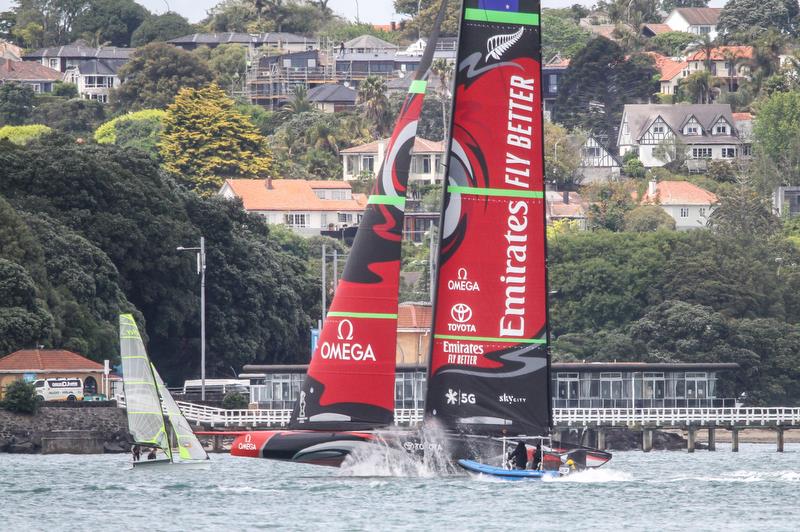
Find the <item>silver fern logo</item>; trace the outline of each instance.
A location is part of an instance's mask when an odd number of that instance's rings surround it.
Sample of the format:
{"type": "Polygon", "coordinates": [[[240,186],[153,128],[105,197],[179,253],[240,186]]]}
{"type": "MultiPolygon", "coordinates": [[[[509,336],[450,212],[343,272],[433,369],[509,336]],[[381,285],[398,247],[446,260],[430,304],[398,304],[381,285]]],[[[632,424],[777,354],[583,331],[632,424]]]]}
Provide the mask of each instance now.
{"type": "Polygon", "coordinates": [[[524,31],[524,26],[521,26],[518,31],[512,34],[506,34],[496,35],[488,39],[487,46],[488,57],[492,58],[496,60],[500,60],[502,56],[522,38],[524,31]]]}

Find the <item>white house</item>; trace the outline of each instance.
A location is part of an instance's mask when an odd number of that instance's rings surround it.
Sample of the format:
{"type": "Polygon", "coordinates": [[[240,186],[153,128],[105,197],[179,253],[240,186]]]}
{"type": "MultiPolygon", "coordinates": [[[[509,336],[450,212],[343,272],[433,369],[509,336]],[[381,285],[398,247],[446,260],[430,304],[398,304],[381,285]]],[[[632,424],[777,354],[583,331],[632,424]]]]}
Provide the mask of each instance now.
{"type": "Polygon", "coordinates": [[[699,50],[689,55],[686,59],[688,65],[687,70],[687,75],[699,71],[705,71],[710,64],[710,72],[712,76],[723,79],[727,84],[729,92],[736,92],[741,82],[750,77],[750,67],[748,63],[753,57],[755,51],[752,46],[721,46],[711,49],[710,61],[707,61],[706,50],[699,50]]]}
{"type": "Polygon", "coordinates": [[[649,204],[658,205],[675,220],[677,230],[687,230],[705,227],[709,217],[713,211],[717,202],[716,195],[698,186],[686,181],[665,181],[657,182],[653,180],[648,183],[648,189],[641,202],[645,205],[649,204]]]}
{"type": "MultiPolygon", "coordinates": [[[[340,151],[343,161],[343,180],[348,181],[354,180],[364,175],[376,177],[384,158],[389,139],[384,139],[340,151]]],[[[409,181],[419,181],[433,183],[442,179],[443,169],[444,146],[442,142],[428,140],[416,136],[412,152],[412,160],[409,181]]]]}
{"type": "Polygon", "coordinates": [[[309,100],[315,107],[324,112],[329,113],[344,111],[355,107],[357,96],[357,91],[350,87],[344,85],[333,83],[326,83],[309,89],[307,95],[309,100]]]}
{"type": "Polygon", "coordinates": [[[708,34],[712,40],[716,38],[717,34],[717,25],[722,8],[692,7],[688,8],[675,8],[663,22],[674,31],[678,31],[700,35],[708,34]]]}
{"type": "Polygon", "coordinates": [[[581,148],[581,162],[578,171],[582,177],[580,183],[584,185],[601,182],[605,182],[618,179],[620,175],[621,165],[617,158],[600,142],[595,137],[590,136],[581,148]]]}
{"type": "Polygon", "coordinates": [[[739,136],[729,104],[678,104],[674,105],[660,104],[630,104],[624,106],[617,142],[620,157],[631,151],[635,151],[645,167],[663,167],[667,162],[656,157],[654,153],[661,142],[670,143],[675,139],[686,146],[687,165],[702,170],[705,166],[707,160],[719,160],[732,161],[739,157],[746,157],[750,155],[750,144],[739,136]]]}
{"type": "Polygon", "coordinates": [[[119,69],[126,61],[98,59],[84,62],[68,67],[64,75],[64,81],[76,84],[79,95],[83,98],[107,103],[111,89],[119,86],[121,82],[117,74],[119,69]]]}
{"type": "Polygon", "coordinates": [[[23,59],[27,61],[36,61],[48,67],[64,73],[71,67],[76,67],[82,64],[96,60],[116,61],[125,64],[129,59],[136,49],[116,47],[91,47],[81,40],[74,43],[67,45],[44,48],[24,54],[23,59]]]}
{"type": "Polygon", "coordinates": [[[269,224],[287,225],[296,232],[305,236],[319,235],[321,230],[338,229],[359,223],[368,200],[364,194],[353,194],[349,184],[339,181],[319,181],[288,179],[227,179],[217,194],[229,199],[240,198],[246,211],[262,215],[269,224]]]}

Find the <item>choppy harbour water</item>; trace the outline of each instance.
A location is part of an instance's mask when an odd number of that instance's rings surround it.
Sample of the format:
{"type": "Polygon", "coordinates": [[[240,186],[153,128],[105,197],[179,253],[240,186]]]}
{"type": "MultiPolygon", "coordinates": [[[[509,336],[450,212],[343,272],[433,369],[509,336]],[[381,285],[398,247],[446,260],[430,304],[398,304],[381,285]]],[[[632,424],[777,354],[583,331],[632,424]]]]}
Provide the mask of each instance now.
{"type": "Polygon", "coordinates": [[[774,445],[744,444],[737,455],[721,444],[715,453],[699,451],[693,455],[683,452],[619,452],[607,467],[551,482],[510,482],[461,476],[387,476],[390,471],[380,465],[360,464],[342,470],[218,455],[212,455],[212,471],[131,471],[124,455],[73,456],[69,455],[0,455],[0,530],[239,530],[262,529],[293,530],[574,530],[797,530],[800,526],[800,444],[787,445],[785,454],[776,453],[774,445]]]}

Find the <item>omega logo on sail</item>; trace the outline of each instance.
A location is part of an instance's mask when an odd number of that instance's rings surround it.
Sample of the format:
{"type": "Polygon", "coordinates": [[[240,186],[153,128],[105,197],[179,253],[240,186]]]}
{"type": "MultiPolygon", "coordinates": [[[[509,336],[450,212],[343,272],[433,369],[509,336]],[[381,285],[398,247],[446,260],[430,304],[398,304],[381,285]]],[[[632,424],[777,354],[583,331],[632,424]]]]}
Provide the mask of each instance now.
{"type": "Polygon", "coordinates": [[[448,287],[450,290],[461,291],[481,291],[477,281],[472,281],[468,279],[468,274],[466,268],[458,268],[457,280],[448,280],[448,287]]]}
{"type": "Polygon", "coordinates": [[[326,341],[321,344],[320,349],[320,355],[326,360],[331,359],[362,362],[370,360],[376,363],[376,358],[373,350],[370,344],[363,345],[357,342],[349,342],[353,339],[354,327],[350,320],[344,319],[338,324],[337,335],[338,342],[333,343],[326,341]]]}

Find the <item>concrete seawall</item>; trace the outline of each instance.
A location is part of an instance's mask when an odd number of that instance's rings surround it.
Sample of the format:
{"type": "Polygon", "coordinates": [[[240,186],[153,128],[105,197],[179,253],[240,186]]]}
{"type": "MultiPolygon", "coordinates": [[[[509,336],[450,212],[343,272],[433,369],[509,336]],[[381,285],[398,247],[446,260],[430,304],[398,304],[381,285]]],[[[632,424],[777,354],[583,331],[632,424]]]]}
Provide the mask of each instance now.
{"type": "Polygon", "coordinates": [[[0,452],[21,453],[61,453],[84,454],[128,452],[130,448],[125,411],[114,406],[86,407],[51,407],[45,406],[35,415],[14,414],[0,408],[0,452]]]}

